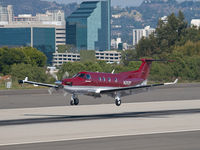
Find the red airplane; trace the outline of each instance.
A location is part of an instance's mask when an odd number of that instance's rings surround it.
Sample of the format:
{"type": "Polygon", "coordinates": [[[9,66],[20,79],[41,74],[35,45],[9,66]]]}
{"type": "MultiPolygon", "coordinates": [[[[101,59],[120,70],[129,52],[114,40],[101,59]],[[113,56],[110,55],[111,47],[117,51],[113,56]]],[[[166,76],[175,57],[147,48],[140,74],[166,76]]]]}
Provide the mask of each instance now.
{"type": "Polygon", "coordinates": [[[129,95],[136,93],[147,91],[150,87],[162,86],[167,85],[172,85],[177,83],[178,79],[177,79],[173,82],[169,83],[151,84],[147,84],[147,79],[149,74],[152,61],[161,61],[159,60],[145,59],[141,59],[142,63],[139,69],[138,70],[118,73],[109,73],[89,72],[85,72],[87,71],[80,72],[72,77],[73,78],[68,78],[61,81],[63,82],[57,82],[55,85],[51,84],[40,83],[38,82],[28,81],[28,79],[26,76],[25,80],[19,80],[19,83],[25,83],[49,87],[53,88],[57,90],[60,89],[64,89],[64,91],[71,94],[71,99],[70,104],[73,105],[78,105],[79,103],[78,95],[82,95],[81,94],[95,97],[100,97],[105,94],[106,95],[113,97],[115,100],[115,104],[118,106],[122,105],[121,104],[121,97],[129,95]]]}

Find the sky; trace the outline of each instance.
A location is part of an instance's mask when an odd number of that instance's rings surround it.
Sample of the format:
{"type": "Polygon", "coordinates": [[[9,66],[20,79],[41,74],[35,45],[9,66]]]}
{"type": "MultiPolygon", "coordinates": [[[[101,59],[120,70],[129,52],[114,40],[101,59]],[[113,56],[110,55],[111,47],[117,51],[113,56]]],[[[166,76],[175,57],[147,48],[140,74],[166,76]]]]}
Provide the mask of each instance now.
{"type": "MultiPolygon", "coordinates": [[[[142,0],[111,0],[112,5],[117,6],[125,7],[128,6],[138,6],[144,1],[142,0]]],[[[55,1],[61,3],[65,3],[65,4],[74,2],[81,3],[83,1],[96,1],[94,0],[46,0],[49,1],[55,1]]]]}
{"type": "MultiPolygon", "coordinates": [[[[130,6],[138,6],[145,0],[111,0],[112,5],[115,6],[119,6],[123,7],[130,6]]],[[[66,4],[74,2],[81,3],[83,1],[96,1],[94,0],[45,0],[48,1],[55,1],[59,3],[64,3],[66,4]]],[[[179,2],[186,1],[184,0],[176,0],[179,2]]],[[[196,1],[200,1],[198,0],[193,0],[196,1]]]]}

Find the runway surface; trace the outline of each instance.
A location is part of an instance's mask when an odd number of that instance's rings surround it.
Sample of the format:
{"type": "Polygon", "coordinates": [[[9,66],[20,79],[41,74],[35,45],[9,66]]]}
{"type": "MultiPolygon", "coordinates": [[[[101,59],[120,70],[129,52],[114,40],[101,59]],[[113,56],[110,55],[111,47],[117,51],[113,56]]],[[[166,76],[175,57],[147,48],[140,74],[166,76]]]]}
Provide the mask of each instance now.
{"type": "MultiPolygon", "coordinates": [[[[43,107],[56,106],[69,106],[69,103],[71,95],[67,95],[66,97],[62,96],[65,95],[62,93],[50,95],[48,93],[48,89],[36,89],[32,90],[6,90],[0,91],[0,109],[17,108],[43,107]]],[[[164,87],[150,91],[145,93],[141,93],[125,97],[122,97],[122,103],[146,102],[155,101],[172,101],[177,100],[200,99],[200,84],[179,84],[174,86],[168,87],[164,87]]],[[[93,97],[83,96],[79,96],[80,101],[80,105],[85,105],[106,104],[115,104],[114,99],[106,96],[104,96],[101,98],[94,99],[93,97]]]]}
{"type": "Polygon", "coordinates": [[[10,146],[1,146],[0,149],[5,150],[67,150],[65,149],[74,150],[199,150],[200,146],[199,142],[200,136],[200,131],[196,131],[192,132],[185,132],[157,134],[146,135],[128,136],[117,137],[103,138],[90,139],[78,140],[67,141],[53,142],[40,143],[32,144],[12,145],[10,146]]]}
{"type": "Polygon", "coordinates": [[[73,107],[69,106],[62,106],[67,103],[60,95],[56,95],[50,96],[42,91],[32,90],[35,92],[29,91],[10,91],[6,94],[0,91],[0,150],[36,150],[42,149],[49,150],[62,149],[60,150],[69,149],[77,150],[82,149],[113,149],[118,150],[125,149],[130,150],[134,149],[139,150],[177,150],[200,149],[200,93],[200,86],[179,86],[167,89],[168,88],[159,89],[146,93],[137,94],[124,99],[125,103],[118,107],[113,104],[113,99],[106,98],[93,100],[86,97],[82,97],[82,105],[73,107]]]}

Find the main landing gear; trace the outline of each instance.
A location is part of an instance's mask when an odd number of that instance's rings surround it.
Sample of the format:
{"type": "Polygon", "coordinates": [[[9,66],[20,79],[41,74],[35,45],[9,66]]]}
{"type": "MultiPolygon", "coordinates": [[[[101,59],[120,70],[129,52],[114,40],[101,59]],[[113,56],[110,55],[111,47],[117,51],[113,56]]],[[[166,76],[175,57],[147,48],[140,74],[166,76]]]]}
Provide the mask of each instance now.
{"type": "Polygon", "coordinates": [[[121,105],[121,101],[120,97],[116,97],[115,99],[115,103],[118,107],[119,106],[121,105]]]}
{"type": "Polygon", "coordinates": [[[71,97],[70,105],[78,105],[79,104],[79,100],[77,96],[78,95],[73,94],[71,97]]]}

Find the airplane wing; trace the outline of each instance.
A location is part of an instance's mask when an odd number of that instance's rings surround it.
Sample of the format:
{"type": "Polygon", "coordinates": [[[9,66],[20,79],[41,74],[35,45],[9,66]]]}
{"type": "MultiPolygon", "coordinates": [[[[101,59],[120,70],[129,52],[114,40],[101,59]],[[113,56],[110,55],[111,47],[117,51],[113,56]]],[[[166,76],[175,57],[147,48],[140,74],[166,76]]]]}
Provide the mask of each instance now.
{"type": "Polygon", "coordinates": [[[109,89],[97,91],[100,93],[98,94],[107,94],[115,92],[116,92],[131,91],[126,94],[124,95],[129,95],[128,93],[132,94],[132,90],[133,91],[137,90],[135,91],[146,89],[153,87],[163,86],[168,85],[173,85],[177,83],[178,81],[178,80],[177,78],[174,82],[166,83],[155,84],[145,85],[138,86],[124,87],[109,89]]]}
{"type": "Polygon", "coordinates": [[[59,86],[58,85],[50,84],[42,83],[38,82],[28,81],[28,77],[26,77],[25,80],[20,80],[18,81],[20,85],[21,84],[26,83],[36,85],[48,87],[58,88],[59,86]]]}

